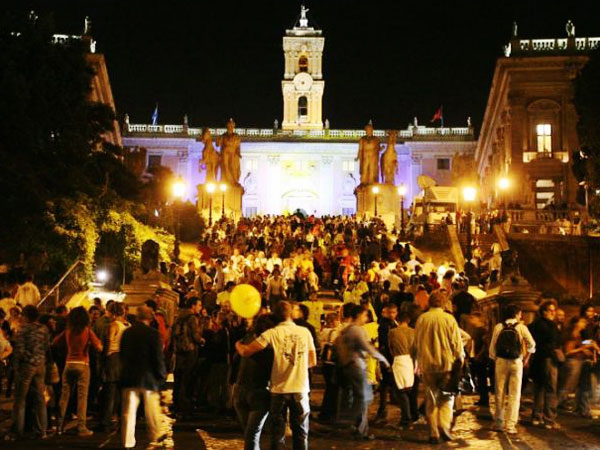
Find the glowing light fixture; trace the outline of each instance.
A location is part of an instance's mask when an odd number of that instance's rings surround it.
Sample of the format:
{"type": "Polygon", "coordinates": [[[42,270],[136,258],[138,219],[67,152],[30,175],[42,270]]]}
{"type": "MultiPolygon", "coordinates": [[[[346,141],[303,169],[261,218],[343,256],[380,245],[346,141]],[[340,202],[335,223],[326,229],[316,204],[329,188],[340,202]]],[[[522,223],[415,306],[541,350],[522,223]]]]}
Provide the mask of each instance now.
{"type": "Polygon", "coordinates": [[[463,197],[466,202],[471,202],[475,200],[476,198],[477,192],[476,188],[472,187],[468,186],[470,187],[464,187],[463,190],[463,197]]]}
{"type": "Polygon", "coordinates": [[[402,197],[404,197],[406,195],[407,189],[406,185],[404,184],[402,184],[398,186],[398,194],[402,197]]]}
{"type": "Polygon", "coordinates": [[[208,183],[206,186],[206,191],[210,194],[214,193],[216,188],[216,185],[213,183],[208,183]]]}
{"type": "Polygon", "coordinates": [[[498,187],[502,190],[507,190],[510,186],[510,180],[506,177],[501,177],[498,182],[498,187]]]}
{"type": "Polygon", "coordinates": [[[173,195],[177,198],[182,198],[185,194],[186,189],[186,185],[182,178],[178,178],[173,184],[172,188],[173,192],[173,195]]]}
{"type": "Polygon", "coordinates": [[[380,186],[373,186],[372,189],[372,193],[374,194],[378,194],[380,190],[379,187],[380,186]]]}
{"type": "Polygon", "coordinates": [[[227,189],[227,184],[225,183],[220,183],[219,187],[221,192],[225,192],[227,189]]]}
{"type": "Polygon", "coordinates": [[[101,269],[103,270],[98,270],[96,274],[96,277],[99,282],[104,283],[109,280],[109,275],[108,271],[101,269]]]}

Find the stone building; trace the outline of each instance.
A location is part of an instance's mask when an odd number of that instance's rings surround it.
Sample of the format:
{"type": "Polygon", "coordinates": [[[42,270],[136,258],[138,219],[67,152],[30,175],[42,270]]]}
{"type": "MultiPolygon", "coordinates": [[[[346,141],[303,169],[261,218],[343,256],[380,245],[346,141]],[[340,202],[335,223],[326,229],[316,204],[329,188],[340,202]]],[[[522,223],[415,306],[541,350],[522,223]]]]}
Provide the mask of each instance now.
{"type": "MultiPolygon", "coordinates": [[[[278,214],[299,209],[311,214],[352,214],[356,212],[356,199],[354,191],[360,180],[357,156],[359,138],[365,134],[364,130],[330,129],[327,121],[322,122],[322,97],[324,90],[322,59],[325,40],[321,31],[310,26],[304,10],[292,30],[287,30],[283,38],[284,66],[282,83],[283,105],[283,118],[280,128],[277,124],[271,128],[237,128],[236,132],[241,135],[242,173],[239,181],[243,188],[242,211],[243,215],[264,214],[278,214]]],[[[416,178],[422,174],[430,176],[441,185],[451,184],[452,157],[457,153],[473,154],[476,146],[472,126],[432,128],[418,125],[416,120],[405,129],[398,130],[396,149],[398,154],[398,171],[395,182],[407,185],[406,206],[419,191],[416,178]]],[[[145,149],[147,166],[160,165],[167,166],[186,181],[187,188],[186,199],[197,201],[197,186],[205,182],[205,169],[199,165],[204,145],[198,141],[203,128],[190,127],[186,119],[179,125],[151,125],[130,123],[127,117],[123,131],[123,144],[130,149],[145,149]]],[[[213,139],[223,133],[226,129],[211,127],[213,139]]],[[[386,130],[376,130],[375,134],[385,144],[386,130]]]]}
{"type": "Polygon", "coordinates": [[[511,40],[504,50],[504,56],[497,60],[493,81],[476,150],[476,161],[482,184],[482,199],[493,206],[503,202],[506,194],[508,202],[520,205],[524,209],[535,211],[554,205],[559,208],[577,209],[575,198],[579,186],[572,173],[572,153],[578,149],[578,138],[576,130],[577,116],[573,102],[573,80],[588,60],[588,53],[599,45],[600,38],[575,38],[575,28],[569,20],[567,27],[567,37],[558,39],[520,39],[515,23],[511,40]],[[513,182],[505,194],[500,191],[498,185],[501,177],[506,177],[513,182]]]}

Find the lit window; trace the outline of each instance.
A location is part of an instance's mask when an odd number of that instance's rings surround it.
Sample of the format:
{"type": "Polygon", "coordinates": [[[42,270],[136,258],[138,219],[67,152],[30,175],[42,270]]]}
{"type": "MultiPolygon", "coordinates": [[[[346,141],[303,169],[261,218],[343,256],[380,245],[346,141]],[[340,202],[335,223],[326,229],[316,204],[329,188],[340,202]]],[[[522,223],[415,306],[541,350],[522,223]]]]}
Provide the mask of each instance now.
{"type": "Polygon", "coordinates": [[[552,151],[552,147],[551,143],[552,139],[551,132],[551,124],[537,124],[536,128],[537,140],[537,148],[538,152],[548,153],[552,151]]]}
{"type": "Polygon", "coordinates": [[[298,116],[302,117],[306,117],[308,114],[308,101],[306,96],[301,96],[298,100],[298,116]]]}
{"type": "Polygon", "coordinates": [[[437,161],[437,170],[449,170],[450,168],[450,159],[448,158],[438,158],[437,161]]]}

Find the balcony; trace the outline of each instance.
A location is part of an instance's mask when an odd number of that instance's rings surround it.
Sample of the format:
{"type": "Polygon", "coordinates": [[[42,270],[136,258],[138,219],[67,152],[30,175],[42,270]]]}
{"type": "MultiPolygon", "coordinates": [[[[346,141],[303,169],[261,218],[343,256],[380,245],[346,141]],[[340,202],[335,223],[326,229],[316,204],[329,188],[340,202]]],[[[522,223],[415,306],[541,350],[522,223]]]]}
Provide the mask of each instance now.
{"type": "Polygon", "coordinates": [[[568,152],[564,151],[558,151],[556,152],[523,152],[523,163],[529,163],[535,160],[541,160],[554,159],[566,164],[569,160],[569,156],[568,152]]]}

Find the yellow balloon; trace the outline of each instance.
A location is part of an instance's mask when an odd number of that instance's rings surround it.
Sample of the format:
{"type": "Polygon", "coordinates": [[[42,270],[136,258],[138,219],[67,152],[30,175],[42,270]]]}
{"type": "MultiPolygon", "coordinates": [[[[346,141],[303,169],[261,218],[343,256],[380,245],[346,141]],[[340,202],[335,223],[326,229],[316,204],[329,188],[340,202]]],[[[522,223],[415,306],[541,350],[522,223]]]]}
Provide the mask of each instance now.
{"type": "Polygon", "coordinates": [[[247,284],[240,284],[233,289],[230,295],[230,301],[233,311],[240,316],[248,319],[254,317],[259,312],[261,305],[261,297],[259,291],[251,285],[247,284]]]}

